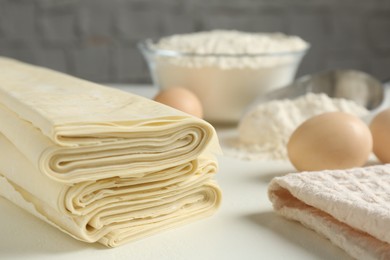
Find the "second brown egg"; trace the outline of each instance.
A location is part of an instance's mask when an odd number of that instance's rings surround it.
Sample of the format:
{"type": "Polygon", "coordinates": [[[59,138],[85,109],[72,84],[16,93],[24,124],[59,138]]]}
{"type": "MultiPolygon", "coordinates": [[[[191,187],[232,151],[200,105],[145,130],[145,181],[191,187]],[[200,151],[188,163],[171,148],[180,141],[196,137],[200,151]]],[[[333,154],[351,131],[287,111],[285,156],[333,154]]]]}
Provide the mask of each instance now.
{"type": "Polygon", "coordinates": [[[200,101],[196,95],[190,91],[184,88],[180,87],[173,87],[161,91],[155,96],[154,100],[158,102],[169,106],[199,118],[203,118],[203,110],[202,105],[200,101]]]}

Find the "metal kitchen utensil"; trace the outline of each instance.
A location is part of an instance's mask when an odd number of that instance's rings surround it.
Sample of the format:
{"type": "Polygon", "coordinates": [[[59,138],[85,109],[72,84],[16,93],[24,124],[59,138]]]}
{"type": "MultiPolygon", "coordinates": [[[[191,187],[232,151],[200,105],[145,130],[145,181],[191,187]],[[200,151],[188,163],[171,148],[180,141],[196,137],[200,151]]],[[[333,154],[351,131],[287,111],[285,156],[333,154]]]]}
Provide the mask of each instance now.
{"type": "Polygon", "coordinates": [[[385,94],[385,85],[367,73],[355,70],[331,70],[311,75],[307,75],[299,78],[287,86],[270,92],[256,100],[254,104],[258,104],[277,99],[293,99],[310,92],[313,93],[324,93],[333,98],[343,98],[355,101],[358,104],[365,107],[369,110],[374,110],[380,106],[384,102],[385,94]]]}

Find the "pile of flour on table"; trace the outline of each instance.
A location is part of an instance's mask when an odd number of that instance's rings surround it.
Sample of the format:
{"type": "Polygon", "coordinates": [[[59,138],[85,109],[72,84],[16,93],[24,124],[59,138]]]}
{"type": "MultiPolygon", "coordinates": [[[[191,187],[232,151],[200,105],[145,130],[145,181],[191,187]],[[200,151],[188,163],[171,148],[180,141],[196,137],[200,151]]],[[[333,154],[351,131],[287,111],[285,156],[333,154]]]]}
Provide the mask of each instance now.
{"type": "Polygon", "coordinates": [[[239,137],[232,147],[229,147],[227,153],[234,156],[242,159],[255,160],[288,160],[286,147],[290,136],[297,127],[306,120],[312,117],[326,112],[339,111],[353,114],[359,117],[363,117],[369,114],[368,110],[352,101],[340,98],[331,98],[324,94],[319,94],[309,93],[294,100],[276,100],[261,104],[255,107],[244,116],[240,122],[239,127],[239,137]]]}

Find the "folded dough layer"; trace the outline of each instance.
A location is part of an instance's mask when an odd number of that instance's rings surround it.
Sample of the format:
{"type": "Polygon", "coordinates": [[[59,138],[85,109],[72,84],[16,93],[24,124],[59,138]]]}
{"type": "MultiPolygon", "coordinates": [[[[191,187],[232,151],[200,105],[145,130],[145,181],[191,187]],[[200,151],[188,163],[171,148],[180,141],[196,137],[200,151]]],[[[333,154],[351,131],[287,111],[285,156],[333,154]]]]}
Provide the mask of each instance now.
{"type": "Polygon", "coordinates": [[[214,128],[207,122],[147,99],[85,81],[60,73],[0,57],[0,194],[31,213],[77,239],[87,242],[99,242],[112,247],[156,233],[162,230],[208,216],[215,212],[220,204],[221,192],[212,179],[217,170],[217,164],[213,155],[220,150],[214,128]]]}
{"type": "Polygon", "coordinates": [[[66,203],[59,205],[62,212],[83,216],[84,215],[93,214],[107,208],[113,208],[119,205],[130,206],[133,208],[140,207],[148,207],[147,205],[154,205],[162,200],[168,199],[179,191],[184,191],[191,188],[192,186],[201,185],[210,179],[212,174],[216,174],[217,168],[215,161],[198,159],[178,166],[162,170],[158,172],[146,173],[142,176],[126,178],[115,178],[103,179],[92,182],[87,182],[79,183],[67,189],[60,200],[66,203]]]}
{"type": "Polygon", "coordinates": [[[62,213],[52,208],[41,200],[7,179],[4,175],[0,174],[0,194],[17,205],[28,211],[32,214],[54,226],[73,237],[79,240],[92,243],[97,241],[109,247],[115,247],[123,244],[127,242],[142,238],[162,231],[171,228],[203,218],[210,216],[218,209],[220,202],[221,192],[219,188],[210,180],[202,185],[191,188],[182,193],[178,192],[168,200],[161,204],[150,208],[139,209],[128,206],[115,209],[108,209],[96,215],[92,218],[85,216],[73,217],[62,213]]]}
{"type": "Polygon", "coordinates": [[[155,172],[145,172],[136,176],[125,178],[116,177],[78,183],[71,186],[51,180],[34,168],[24,155],[4,136],[0,134],[0,149],[4,155],[0,157],[0,175],[1,183],[0,194],[44,220],[57,227],[76,238],[86,242],[94,242],[99,241],[108,246],[117,246],[129,241],[153,234],[167,228],[172,227],[211,215],[219,207],[221,195],[219,188],[210,180],[217,170],[216,160],[211,160],[209,156],[201,156],[196,160],[155,172]]]}
{"type": "Polygon", "coordinates": [[[41,172],[58,181],[69,183],[141,173],[146,170],[156,171],[195,159],[211,143],[216,152],[218,148],[215,132],[212,126],[204,121],[141,97],[81,80],[56,72],[0,57],[0,117],[4,120],[0,126],[0,130],[41,172]]]}

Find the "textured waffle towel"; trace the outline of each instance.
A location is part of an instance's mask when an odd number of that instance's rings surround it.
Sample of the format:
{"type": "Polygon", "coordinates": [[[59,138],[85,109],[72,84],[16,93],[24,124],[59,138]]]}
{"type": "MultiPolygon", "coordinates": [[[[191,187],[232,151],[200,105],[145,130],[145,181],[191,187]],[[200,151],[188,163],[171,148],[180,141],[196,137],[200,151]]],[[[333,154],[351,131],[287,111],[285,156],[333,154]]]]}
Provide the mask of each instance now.
{"type": "Polygon", "coordinates": [[[0,194],[40,218],[76,238],[88,242],[98,241],[112,247],[188,222],[211,215],[219,207],[221,194],[219,189],[212,179],[217,170],[217,164],[213,154],[219,150],[215,131],[211,125],[204,121],[147,99],[85,81],[60,73],[0,57],[0,194]]]}
{"type": "Polygon", "coordinates": [[[331,242],[340,247],[352,256],[358,259],[390,259],[390,165],[380,165],[363,168],[357,168],[346,170],[338,170],[311,172],[294,173],[281,177],[274,178],[269,185],[269,197],[276,211],[284,217],[301,222],[305,226],[327,237],[331,242]]]}

